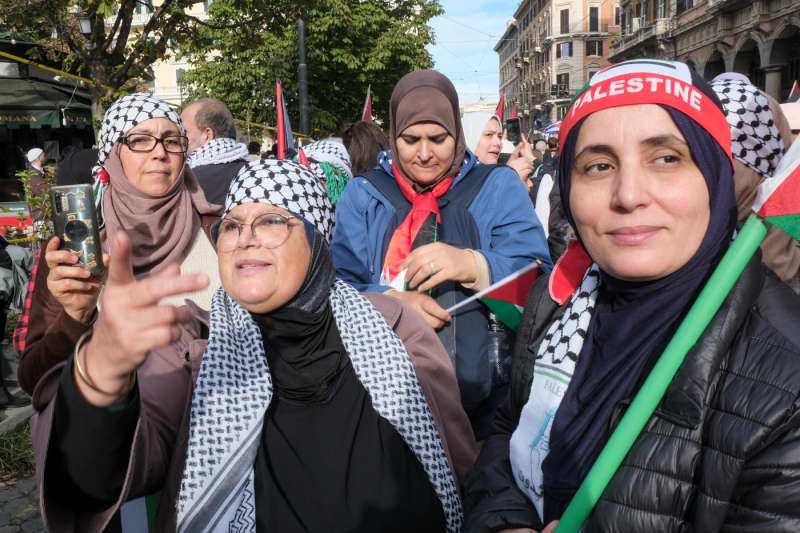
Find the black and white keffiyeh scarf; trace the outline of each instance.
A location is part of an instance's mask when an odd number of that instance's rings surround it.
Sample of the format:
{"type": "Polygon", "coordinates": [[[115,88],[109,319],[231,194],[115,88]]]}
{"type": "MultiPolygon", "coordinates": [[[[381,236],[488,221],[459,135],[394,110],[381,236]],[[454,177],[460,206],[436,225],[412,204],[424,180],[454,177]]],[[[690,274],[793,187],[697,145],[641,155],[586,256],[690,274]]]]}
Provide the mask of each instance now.
{"type": "Polygon", "coordinates": [[[550,325],[538,349],[532,374],[533,379],[528,399],[521,412],[518,425],[511,437],[509,447],[509,460],[516,484],[526,495],[534,505],[540,517],[544,517],[544,475],[542,466],[550,450],[550,434],[555,416],[570,384],[596,308],[600,278],[599,268],[595,264],[588,270],[579,287],[573,294],[561,318],[550,325]]]}
{"type": "Polygon", "coordinates": [[[307,145],[302,148],[308,158],[315,162],[325,162],[335,166],[346,174],[348,178],[352,178],[351,160],[346,148],[342,143],[329,139],[314,142],[307,145]]]}
{"type": "Polygon", "coordinates": [[[208,142],[191,153],[187,159],[187,164],[192,168],[205,165],[222,164],[237,161],[248,161],[249,155],[246,145],[231,138],[215,138],[208,142]]]}
{"type": "Polygon", "coordinates": [[[785,151],[784,142],[777,127],[766,95],[755,86],[744,81],[732,79],[725,79],[712,82],[711,86],[719,98],[731,129],[732,153],[734,158],[764,177],[771,177],[783,156],[785,151]]]}
{"type": "Polygon", "coordinates": [[[265,159],[251,162],[241,168],[231,185],[225,204],[224,210],[226,214],[234,207],[245,203],[262,202],[282,207],[310,223],[330,242],[333,230],[333,208],[322,185],[311,171],[303,166],[288,160],[265,159]]]}
{"type": "MultiPolygon", "coordinates": [[[[219,288],[212,302],[209,341],[203,357],[192,400],[186,460],[177,505],[177,528],[179,532],[204,532],[217,531],[254,533],[256,515],[253,465],[256,457],[266,413],[273,395],[273,386],[260,329],[250,314],[219,288]]],[[[462,518],[458,489],[433,417],[409,356],[402,342],[375,307],[352,287],[337,280],[328,297],[337,326],[357,377],[369,394],[376,412],[392,424],[422,465],[442,505],[449,532],[460,531],[462,518]]]]}
{"type": "MultiPolygon", "coordinates": [[[[210,334],[193,393],[186,458],[177,505],[177,531],[193,533],[212,531],[254,533],[256,515],[254,481],[254,467],[267,410],[273,397],[274,387],[261,330],[251,314],[219,288],[212,302],[210,316],[210,334]]],[[[375,411],[392,425],[420,462],[441,502],[449,532],[460,531],[462,514],[458,488],[434,419],[406,348],[376,308],[350,285],[336,280],[327,295],[303,295],[305,299],[327,301],[356,376],[369,394],[375,411]]],[[[317,232],[330,239],[333,212],[322,187],[308,168],[286,160],[263,160],[249,163],[241,169],[232,183],[225,205],[225,213],[241,204],[260,202],[282,207],[300,217],[317,232]]]]}
{"type": "Polygon", "coordinates": [[[119,99],[110,106],[104,116],[98,138],[98,160],[92,170],[94,181],[94,199],[96,205],[101,206],[101,197],[106,183],[101,177],[101,170],[114,145],[123,139],[127,132],[140,123],[153,118],[166,118],[176,124],[179,129],[181,135],[185,136],[186,132],[180,117],[176,111],[165,102],[147,93],[134,93],[119,99]]]}

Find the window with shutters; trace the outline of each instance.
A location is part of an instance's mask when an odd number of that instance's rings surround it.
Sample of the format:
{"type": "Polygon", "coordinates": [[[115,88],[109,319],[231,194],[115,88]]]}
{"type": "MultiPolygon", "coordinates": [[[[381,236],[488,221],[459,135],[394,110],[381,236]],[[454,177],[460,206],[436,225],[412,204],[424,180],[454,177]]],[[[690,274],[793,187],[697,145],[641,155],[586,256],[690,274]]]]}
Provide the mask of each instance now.
{"type": "Polygon", "coordinates": [[[564,42],[557,45],[556,50],[556,58],[565,58],[572,57],[573,53],[573,43],[570,41],[564,42]]]}
{"type": "Polygon", "coordinates": [[[603,41],[599,40],[586,41],[586,56],[603,56],[603,41]]]}
{"type": "Polygon", "coordinates": [[[560,34],[566,34],[570,32],[569,25],[569,9],[565,9],[560,11],[560,34]]]}
{"type": "Polygon", "coordinates": [[[589,32],[600,32],[599,15],[599,7],[589,7],[589,32]]]}

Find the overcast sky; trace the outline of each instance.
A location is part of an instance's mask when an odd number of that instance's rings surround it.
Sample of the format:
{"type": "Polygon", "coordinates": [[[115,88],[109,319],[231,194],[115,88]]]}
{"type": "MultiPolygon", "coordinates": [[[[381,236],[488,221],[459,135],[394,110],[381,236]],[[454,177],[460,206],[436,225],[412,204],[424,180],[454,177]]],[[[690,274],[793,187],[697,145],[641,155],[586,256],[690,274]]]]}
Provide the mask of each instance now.
{"type": "Polygon", "coordinates": [[[504,32],[507,21],[512,18],[518,4],[517,0],[440,0],[445,12],[444,15],[432,19],[431,23],[436,35],[436,44],[429,47],[435,63],[435,68],[450,78],[458,91],[461,104],[476,102],[482,97],[491,100],[497,101],[499,88],[498,57],[493,48],[504,32]]]}

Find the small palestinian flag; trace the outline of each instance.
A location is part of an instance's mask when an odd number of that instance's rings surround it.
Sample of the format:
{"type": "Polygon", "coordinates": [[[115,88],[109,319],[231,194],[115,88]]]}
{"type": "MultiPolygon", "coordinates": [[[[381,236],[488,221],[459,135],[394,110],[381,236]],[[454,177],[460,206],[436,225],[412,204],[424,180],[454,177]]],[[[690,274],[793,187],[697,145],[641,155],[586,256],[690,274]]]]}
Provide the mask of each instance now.
{"type": "Polygon", "coordinates": [[[541,274],[540,263],[534,263],[506,277],[491,287],[486,289],[486,293],[481,296],[481,300],[497,318],[512,330],[517,330],[521,322],[522,314],[530,289],[541,274]]]}
{"type": "Polygon", "coordinates": [[[494,284],[451,307],[446,311],[451,314],[458,309],[478,299],[482,301],[496,317],[512,330],[516,330],[521,322],[522,312],[530,289],[541,274],[541,262],[537,261],[513,273],[494,284]]]}
{"type": "Polygon", "coordinates": [[[753,209],[758,216],[784,231],[796,239],[800,239],[800,140],[796,140],[792,145],[779,164],[772,178],[767,179],[760,185],[753,209]]]}

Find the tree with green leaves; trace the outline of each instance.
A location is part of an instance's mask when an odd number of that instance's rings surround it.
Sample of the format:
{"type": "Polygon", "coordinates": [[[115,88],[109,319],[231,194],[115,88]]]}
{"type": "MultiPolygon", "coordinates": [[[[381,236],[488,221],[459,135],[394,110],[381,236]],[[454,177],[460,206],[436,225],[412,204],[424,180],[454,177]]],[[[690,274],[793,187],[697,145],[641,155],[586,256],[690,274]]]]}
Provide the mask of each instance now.
{"type": "Polygon", "coordinates": [[[197,38],[182,43],[181,52],[194,66],[183,79],[191,97],[209,96],[224,100],[234,115],[257,122],[274,124],[276,115],[274,103],[274,83],[277,77],[282,80],[293,125],[299,125],[297,70],[297,22],[301,17],[306,27],[306,49],[311,132],[315,136],[337,131],[343,123],[359,120],[368,85],[372,88],[374,111],[379,117],[387,118],[390,95],[395,83],[407,72],[432,66],[432,59],[425,47],[435,39],[429,24],[431,18],[443,12],[438,0],[275,0],[268,2],[249,0],[218,0],[211,6],[208,26],[199,29],[197,38]],[[247,24],[245,18],[257,12],[263,15],[264,24],[247,24]],[[221,25],[235,26],[235,29],[219,29],[221,25]]]}
{"type": "MultiPolygon", "coordinates": [[[[152,77],[151,68],[153,63],[165,57],[169,50],[183,41],[193,39],[205,22],[185,12],[197,0],[162,0],[154,6],[152,0],[0,0],[0,28],[33,36],[37,45],[33,52],[61,62],[66,71],[83,73],[95,83],[91,87],[93,116],[97,121],[102,118],[104,103],[121,93],[132,91],[152,77]]],[[[263,20],[253,16],[248,22],[259,25],[263,20]]],[[[229,26],[221,25],[216,29],[223,30],[229,26]]]]}

